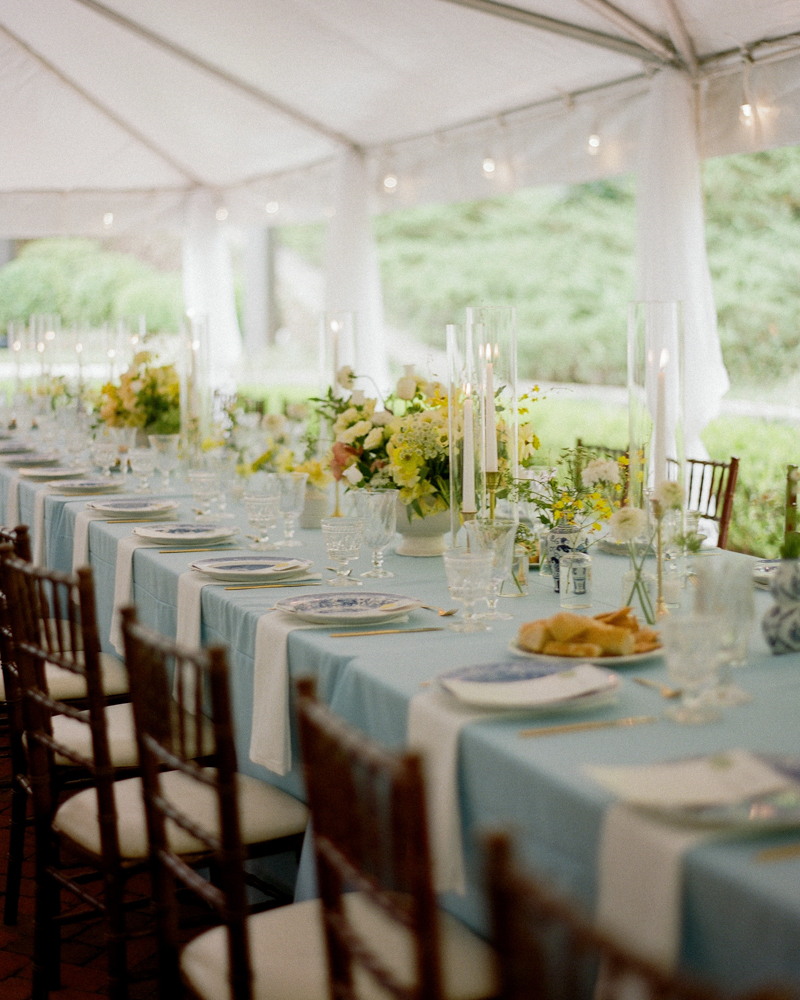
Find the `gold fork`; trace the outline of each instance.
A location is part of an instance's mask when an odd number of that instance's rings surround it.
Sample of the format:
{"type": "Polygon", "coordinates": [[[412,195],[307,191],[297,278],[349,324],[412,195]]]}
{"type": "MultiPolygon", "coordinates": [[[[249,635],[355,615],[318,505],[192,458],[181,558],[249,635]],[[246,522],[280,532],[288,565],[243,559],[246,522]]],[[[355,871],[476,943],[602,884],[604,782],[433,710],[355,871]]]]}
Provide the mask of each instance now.
{"type": "Polygon", "coordinates": [[[437,612],[438,615],[444,617],[452,616],[457,612],[458,608],[446,609],[438,608],[440,607],[423,604],[419,607],[429,610],[437,612]]]}

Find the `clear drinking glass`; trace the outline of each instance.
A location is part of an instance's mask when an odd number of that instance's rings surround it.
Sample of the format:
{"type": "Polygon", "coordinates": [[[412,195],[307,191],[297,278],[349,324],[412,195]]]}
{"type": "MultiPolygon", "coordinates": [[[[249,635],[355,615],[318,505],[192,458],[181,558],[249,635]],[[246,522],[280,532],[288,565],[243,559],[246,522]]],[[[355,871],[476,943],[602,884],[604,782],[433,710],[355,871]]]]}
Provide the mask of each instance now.
{"type": "Polygon", "coordinates": [[[178,466],[178,455],[179,435],[166,435],[154,434],[147,437],[155,453],[154,457],[156,466],[162,475],[162,490],[166,493],[170,493],[169,482],[170,473],[178,466]]]}
{"type": "Polygon", "coordinates": [[[227,510],[228,498],[241,500],[244,494],[243,481],[237,474],[237,453],[230,449],[219,449],[216,453],[212,454],[211,467],[217,478],[217,487],[216,498],[217,512],[215,517],[220,520],[233,520],[235,515],[227,510]]]}
{"type": "Polygon", "coordinates": [[[276,526],[279,514],[280,502],[279,496],[270,494],[246,495],[244,501],[249,525],[256,532],[256,536],[248,547],[252,550],[260,551],[275,550],[278,546],[274,543],[269,541],[269,533],[276,526]]]}
{"type": "Polygon", "coordinates": [[[703,696],[705,692],[714,682],[717,668],[720,646],[719,620],[709,615],[694,615],[688,618],[670,617],[660,620],[659,629],[670,679],[682,688],[681,704],[668,707],[664,714],[681,724],[700,724],[718,720],[721,714],[715,707],[707,704],[703,696]]]}
{"type": "Polygon", "coordinates": [[[113,429],[112,439],[116,442],[118,455],[120,463],[120,468],[124,481],[127,474],[129,455],[130,451],[135,445],[138,428],[134,427],[120,427],[113,429]]]}
{"type": "Polygon", "coordinates": [[[385,550],[394,538],[396,531],[396,518],[398,490],[387,489],[385,490],[357,490],[354,494],[358,512],[364,520],[364,541],[372,553],[372,569],[360,574],[363,578],[393,578],[393,573],[383,568],[384,554],[385,550]]]}
{"type": "Polygon", "coordinates": [[[321,525],[328,557],[336,566],[336,576],[326,581],[328,585],[344,587],[362,586],[361,581],[351,579],[346,564],[358,558],[364,531],[364,519],[359,517],[322,518],[321,525]]]}
{"type": "Polygon", "coordinates": [[[284,522],[284,540],[278,544],[282,547],[298,547],[303,546],[303,542],[294,537],[298,520],[304,509],[306,485],[309,473],[288,472],[278,474],[281,496],[280,506],[284,522]]]}
{"type": "Polygon", "coordinates": [[[489,626],[475,614],[474,607],[475,603],[486,596],[493,570],[493,556],[491,552],[469,551],[463,546],[444,551],[443,558],[449,590],[452,597],[463,605],[462,619],[449,622],[449,629],[459,632],[474,632],[491,630],[489,626]]]}
{"type": "Polygon", "coordinates": [[[150,491],[149,477],[155,472],[154,450],[149,448],[134,448],[128,453],[128,457],[133,475],[138,479],[138,485],[136,491],[142,493],[150,491]]]}
{"type": "Polygon", "coordinates": [[[492,568],[485,598],[489,608],[488,612],[478,613],[476,617],[490,620],[510,620],[513,615],[497,610],[502,584],[510,576],[517,526],[517,522],[510,519],[492,519],[477,518],[465,524],[471,549],[489,555],[492,561],[492,568]]]}
{"type": "Polygon", "coordinates": [[[102,439],[94,442],[92,448],[92,458],[96,466],[100,468],[104,477],[111,477],[111,470],[117,459],[117,445],[113,442],[102,439]]]}
{"type": "Polygon", "coordinates": [[[205,470],[192,470],[187,473],[187,478],[195,506],[195,514],[197,521],[203,522],[211,520],[212,502],[218,493],[219,485],[219,479],[216,472],[205,470]]]}
{"type": "Polygon", "coordinates": [[[560,583],[559,591],[560,601],[560,607],[568,609],[589,608],[592,604],[592,557],[579,551],[563,554],[559,563],[560,583]]]}

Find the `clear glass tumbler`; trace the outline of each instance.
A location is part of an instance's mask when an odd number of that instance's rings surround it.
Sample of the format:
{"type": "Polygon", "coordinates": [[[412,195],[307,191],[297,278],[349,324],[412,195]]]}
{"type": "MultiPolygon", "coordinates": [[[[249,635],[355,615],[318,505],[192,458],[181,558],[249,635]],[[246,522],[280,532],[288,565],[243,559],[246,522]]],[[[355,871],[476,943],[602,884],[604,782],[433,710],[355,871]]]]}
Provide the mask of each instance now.
{"type": "Polygon", "coordinates": [[[699,724],[717,721],[720,717],[719,711],[704,700],[704,693],[714,684],[720,653],[720,636],[718,619],[708,615],[694,615],[687,618],[670,616],[659,621],[659,630],[665,654],[668,675],[682,690],[681,702],[677,705],[668,707],[664,714],[680,724],[699,724]]]}
{"type": "Polygon", "coordinates": [[[141,493],[149,492],[151,488],[149,480],[155,470],[154,452],[153,449],[149,448],[134,448],[129,453],[129,460],[132,472],[139,482],[136,491],[141,493]]]}
{"type": "Polygon", "coordinates": [[[354,494],[358,512],[364,520],[364,542],[372,551],[372,568],[360,575],[366,578],[391,578],[395,574],[383,568],[385,550],[393,540],[396,532],[396,518],[398,490],[388,489],[384,490],[357,490],[354,494]]]}
{"type": "Polygon", "coordinates": [[[275,550],[278,546],[274,542],[270,542],[269,535],[277,523],[280,506],[280,496],[269,494],[258,494],[243,497],[249,525],[257,533],[248,548],[257,551],[275,550]]]}
{"type": "Polygon", "coordinates": [[[486,593],[490,583],[493,567],[493,557],[491,552],[467,551],[465,547],[458,547],[443,552],[443,558],[450,595],[463,606],[462,618],[449,623],[449,629],[459,632],[469,632],[487,631],[491,628],[475,614],[474,607],[477,601],[486,597],[486,593]]]}
{"type": "Polygon", "coordinates": [[[489,620],[510,620],[513,615],[497,610],[502,584],[510,576],[517,526],[517,522],[510,519],[491,519],[477,518],[465,524],[470,544],[472,550],[487,554],[491,557],[492,563],[490,578],[485,597],[489,610],[478,614],[477,617],[489,620]]]}
{"type": "Polygon", "coordinates": [[[592,604],[592,557],[584,553],[574,551],[563,555],[559,563],[560,583],[559,593],[560,599],[560,607],[568,609],[590,608],[592,604]]]}
{"type": "Polygon", "coordinates": [[[336,576],[326,581],[328,585],[342,587],[362,586],[361,582],[350,577],[346,564],[358,558],[364,531],[364,520],[360,517],[331,517],[320,520],[328,557],[336,566],[336,576]]]}
{"type": "Polygon", "coordinates": [[[306,485],[309,473],[289,472],[278,474],[281,500],[280,506],[284,523],[284,538],[280,545],[282,547],[299,547],[305,544],[294,537],[297,527],[298,520],[304,509],[306,485]]]}
{"type": "Polygon", "coordinates": [[[212,504],[219,491],[219,479],[216,472],[205,470],[190,470],[187,474],[187,479],[192,492],[192,496],[195,506],[195,515],[198,522],[211,521],[212,504]]]}
{"type": "Polygon", "coordinates": [[[166,493],[170,493],[169,480],[170,473],[178,466],[178,457],[179,435],[168,435],[154,434],[147,437],[155,453],[154,457],[156,466],[162,475],[162,490],[166,493]]]}
{"type": "Polygon", "coordinates": [[[116,443],[104,439],[95,441],[92,447],[92,458],[96,466],[101,469],[103,476],[107,478],[111,477],[111,469],[117,460],[117,447],[116,443]]]}

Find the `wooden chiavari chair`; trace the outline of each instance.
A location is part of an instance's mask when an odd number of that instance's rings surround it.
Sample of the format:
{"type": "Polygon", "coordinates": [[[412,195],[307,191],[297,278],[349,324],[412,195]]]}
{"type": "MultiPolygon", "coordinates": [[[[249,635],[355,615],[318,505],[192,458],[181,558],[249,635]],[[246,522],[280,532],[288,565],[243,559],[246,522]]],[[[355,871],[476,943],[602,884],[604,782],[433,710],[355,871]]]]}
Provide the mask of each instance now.
{"type": "MultiPolygon", "coordinates": [[[[721,1000],[721,994],[712,988],[682,975],[669,973],[635,956],[621,943],[611,939],[586,920],[575,907],[528,872],[523,872],[514,860],[510,837],[498,831],[486,837],[487,881],[502,1000],[572,1000],[579,997],[590,997],[594,1000],[622,1000],[626,997],[635,997],[639,1000],[721,1000]]],[[[778,988],[750,992],[739,1000],[790,1000],[791,994],[778,988]]]]}
{"type": "Polygon", "coordinates": [[[798,530],[798,480],[800,474],[796,465],[787,465],[786,490],[785,519],[784,534],[785,536],[798,530]]]}
{"type": "MultiPolygon", "coordinates": [[[[716,522],[718,526],[718,536],[717,547],[725,549],[727,545],[736,485],[738,479],[739,459],[732,456],[729,462],[686,459],[686,484],[687,510],[698,513],[702,518],[716,522]]],[[[670,479],[678,479],[679,470],[677,461],[667,458],[667,472],[670,479]]]]}

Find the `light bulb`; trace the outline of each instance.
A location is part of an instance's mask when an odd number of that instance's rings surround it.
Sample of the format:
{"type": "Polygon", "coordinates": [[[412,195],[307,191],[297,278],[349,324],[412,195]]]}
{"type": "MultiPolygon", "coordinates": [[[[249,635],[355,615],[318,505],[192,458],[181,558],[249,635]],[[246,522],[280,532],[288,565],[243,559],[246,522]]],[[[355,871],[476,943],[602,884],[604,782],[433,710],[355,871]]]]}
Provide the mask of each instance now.
{"type": "Polygon", "coordinates": [[[384,177],[383,184],[384,189],[389,193],[393,193],[396,189],[398,184],[398,179],[395,174],[389,173],[384,177]]]}
{"type": "Polygon", "coordinates": [[[488,156],[483,159],[482,168],[484,175],[489,176],[493,175],[496,169],[496,164],[493,158],[488,156]]]}
{"type": "Polygon", "coordinates": [[[600,147],[600,137],[595,132],[589,136],[588,143],[588,151],[589,155],[597,155],[600,147]]]}
{"type": "Polygon", "coordinates": [[[271,201],[266,204],[265,209],[268,214],[276,214],[279,209],[279,203],[276,201],[271,201]]]}
{"type": "Polygon", "coordinates": [[[113,223],[114,217],[112,212],[106,212],[103,217],[103,223],[106,227],[110,227],[113,223]]]}
{"type": "Polygon", "coordinates": [[[225,221],[228,217],[228,210],[224,206],[216,209],[215,216],[218,221],[225,221]]]}
{"type": "Polygon", "coordinates": [[[749,103],[745,103],[740,106],[740,119],[746,127],[752,127],[755,121],[755,114],[753,106],[749,103]]]}

